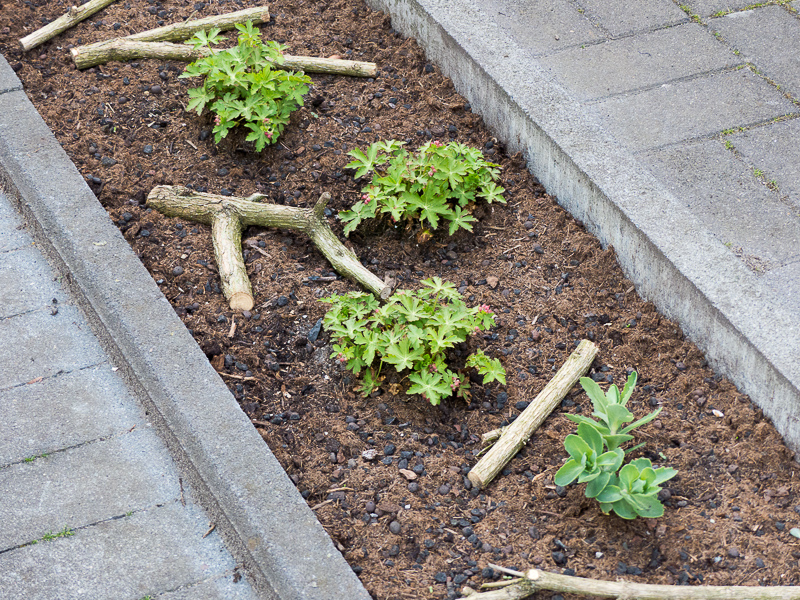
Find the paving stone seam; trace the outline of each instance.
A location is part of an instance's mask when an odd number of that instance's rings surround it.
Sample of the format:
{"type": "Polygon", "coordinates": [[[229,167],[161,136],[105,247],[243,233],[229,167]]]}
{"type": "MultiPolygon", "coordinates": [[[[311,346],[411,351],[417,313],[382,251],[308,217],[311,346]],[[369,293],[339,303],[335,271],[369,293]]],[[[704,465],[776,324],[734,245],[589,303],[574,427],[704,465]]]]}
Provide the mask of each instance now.
{"type": "MultiPolygon", "coordinates": [[[[101,362],[94,363],[77,368],[76,369],[60,370],[50,375],[43,376],[41,380],[35,383],[41,383],[52,380],[63,375],[68,375],[72,373],[78,373],[85,370],[111,364],[109,361],[99,361],[101,362]]],[[[25,382],[5,387],[0,387],[0,392],[1,392],[24,387],[28,385],[35,385],[31,382],[25,382]]],[[[0,318],[1,323],[5,318],[0,318]]],[[[112,371],[116,369],[116,367],[112,367],[112,371]]],[[[21,314],[29,314],[28,312],[21,314]]]]}
{"type": "Polygon", "coordinates": [[[10,463],[0,464],[0,470],[13,467],[22,464],[29,464],[37,460],[44,459],[69,451],[85,447],[91,445],[120,438],[124,436],[135,434],[139,431],[143,431],[143,428],[136,429],[136,425],[133,427],[117,433],[85,441],[68,446],[45,451],[38,455],[11,462],[10,463]]]}
{"type": "Polygon", "coordinates": [[[189,584],[184,584],[171,589],[168,589],[157,592],[152,592],[150,595],[152,598],[155,593],[155,597],[162,596],[166,594],[172,594],[177,592],[188,591],[206,583],[213,582],[229,577],[243,576],[239,572],[239,568],[236,567],[232,569],[228,569],[213,576],[198,580],[189,584]]]}
{"type": "MultiPolygon", "coordinates": [[[[679,147],[683,145],[702,141],[718,139],[727,134],[723,133],[730,130],[724,129],[713,133],[702,135],[683,138],[678,141],[661,144],[638,149],[632,149],[628,151],[638,159],[642,155],[652,152],[667,149],[671,147],[679,147]]],[[[783,115],[779,117],[765,120],[754,121],[736,128],[736,132],[740,132],[739,127],[741,127],[741,131],[747,131],[772,124],[773,123],[796,118],[800,118],[800,113],[790,113],[787,115],[783,115]]]]}
{"type": "MultiPolygon", "coordinates": [[[[173,498],[166,502],[162,502],[145,507],[131,510],[119,515],[115,515],[92,522],[72,527],[65,525],[64,528],[70,532],[67,537],[71,537],[77,532],[89,529],[102,524],[115,521],[157,509],[163,508],[171,504],[181,503],[184,507],[185,505],[180,498],[173,498]]],[[[43,540],[43,538],[36,538],[27,542],[20,543],[5,549],[0,549],[0,555],[27,547],[36,544],[54,542],[64,536],[57,536],[52,540],[43,540]]],[[[52,530],[41,535],[54,534],[52,530]]]]}
{"type": "Polygon", "coordinates": [[[693,74],[665,80],[652,84],[619,92],[615,92],[604,96],[582,101],[581,104],[588,105],[595,105],[607,100],[622,97],[630,96],[660,88],[666,85],[670,85],[683,83],[729,72],[734,72],[746,66],[745,62],[739,65],[722,67],[693,74]]]}

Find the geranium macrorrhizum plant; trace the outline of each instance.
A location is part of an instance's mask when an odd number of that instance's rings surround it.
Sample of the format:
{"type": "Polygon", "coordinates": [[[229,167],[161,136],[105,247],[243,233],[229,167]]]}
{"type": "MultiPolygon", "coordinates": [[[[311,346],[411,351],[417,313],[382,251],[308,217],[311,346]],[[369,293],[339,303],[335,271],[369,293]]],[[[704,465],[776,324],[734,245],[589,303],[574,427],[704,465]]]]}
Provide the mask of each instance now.
{"type": "Polygon", "coordinates": [[[404,142],[392,140],[373,143],[365,152],[357,148],[348,154],[355,159],[345,167],[356,169],[355,179],[373,172],[371,184],[362,190],[362,197],[347,211],[340,211],[339,218],[345,223],[344,232],[346,236],[364,220],[386,215],[394,222],[418,220],[422,228],[437,229],[442,219],[449,224],[449,236],[461,228],[471,231],[476,218],[472,214],[473,205],[480,200],[505,203],[503,195],[504,189],[495,183],[499,175],[499,165],[485,161],[479,150],[454,141],[444,145],[437,141],[429,142],[419,148],[415,156],[403,148],[404,142]]]}
{"type": "MultiPolygon", "coordinates": [[[[466,373],[451,371],[446,362],[446,351],[465,340],[470,334],[488,329],[495,324],[494,315],[487,305],[468,309],[453,284],[436,277],[421,282],[425,287],[417,291],[399,290],[382,306],[372,294],[357,292],[333,296],[320,300],[333,305],[323,318],[323,326],[336,340],[331,357],[345,364],[357,376],[364,370],[361,392],[366,396],[379,387],[381,369],[384,364],[392,365],[399,372],[409,371],[408,378],[412,384],[405,393],[422,395],[433,405],[454,394],[463,398],[468,397],[469,379],[466,373]]],[[[505,372],[499,360],[489,358],[480,349],[467,358],[465,367],[475,367],[483,377],[483,384],[496,380],[505,386],[505,372]]]]}
{"type": "Polygon", "coordinates": [[[215,52],[212,46],[225,39],[217,28],[197,33],[186,42],[196,48],[207,48],[210,54],[189,64],[179,78],[205,77],[202,87],[188,90],[190,101],[186,109],[201,114],[206,106],[215,114],[213,131],[216,144],[226,137],[231,129],[240,124],[251,131],[245,139],[255,142],[255,149],[260,152],[266,145],[275,143],[289,121],[291,113],[303,105],[303,97],[308,91],[311,80],[303,73],[287,72],[273,67],[284,63],[283,52],[287,47],[272,41],[262,43],[258,29],[249,21],[244,25],[236,24],[239,33],[237,46],[215,52]]]}

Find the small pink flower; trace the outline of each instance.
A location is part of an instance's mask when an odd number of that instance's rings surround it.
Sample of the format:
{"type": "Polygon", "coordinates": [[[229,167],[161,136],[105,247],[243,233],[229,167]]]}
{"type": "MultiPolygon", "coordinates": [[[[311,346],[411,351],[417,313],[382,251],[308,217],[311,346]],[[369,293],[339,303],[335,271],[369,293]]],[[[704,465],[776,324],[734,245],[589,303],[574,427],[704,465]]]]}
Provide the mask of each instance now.
{"type": "Polygon", "coordinates": [[[219,115],[216,115],[214,119],[215,126],[216,125],[220,125],[221,121],[221,119],[219,115]]]}
{"type": "Polygon", "coordinates": [[[437,147],[441,147],[443,146],[442,142],[436,140],[432,142],[433,145],[437,147]]]}
{"type": "Polygon", "coordinates": [[[450,386],[453,391],[455,391],[460,385],[460,379],[456,376],[454,376],[452,382],[450,386]]]}
{"type": "Polygon", "coordinates": [[[490,306],[486,304],[484,304],[480,306],[479,311],[481,313],[491,314],[492,312],[490,306]]]}
{"type": "Polygon", "coordinates": [[[431,363],[428,368],[428,369],[430,373],[437,372],[438,370],[438,369],[435,363],[431,363]]]}
{"type": "Polygon", "coordinates": [[[273,133],[269,131],[268,130],[265,134],[267,138],[271,140],[273,136],[273,133]]]}
{"type": "Polygon", "coordinates": [[[371,201],[372,197],[368,194],[363,194],[362,196],[362,200],[367,204],[371,201]]]}
{"type": "Polygon", "coordinates": [[[265,124],[270,123],[271,121],[271,119],[267,117],[264,117],[263,122],[265,124]]]}
{"type": "Polygon", "coordinates": [[[438,170],[434,167],[431,167],[428,173],[429,176],[433,176],[436,172],[438,170]]]}
{"type": "Polygon", "coordinates": [[[476,326],[475,328],[474,326],[474,331],[472,332],[476,334],[478,333],[482,330],[480,328],[476,326]]]}
{"type": "Polygon", "coordinates": [[[338,356],[338,360],[340,363],[344,363],[348,360],[347,359],[343,353],[340,353],[338,356]]]}

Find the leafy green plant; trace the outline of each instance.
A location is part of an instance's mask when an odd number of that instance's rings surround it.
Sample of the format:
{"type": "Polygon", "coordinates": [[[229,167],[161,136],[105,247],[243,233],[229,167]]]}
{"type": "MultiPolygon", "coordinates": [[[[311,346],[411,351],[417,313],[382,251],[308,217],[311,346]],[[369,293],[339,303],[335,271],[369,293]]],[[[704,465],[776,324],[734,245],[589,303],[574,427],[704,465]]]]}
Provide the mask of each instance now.
{"type": "Polygon", "coordinates": [[[630,374],[622,392],[613,384],[606,393],[591,378],[583,378],[579,381],[592,402],[594,419],[580,415],[565,415],[572,421],[578,423],[577,435],[567,435],[564,444],[570,458],[557,472],[554,480],[557,485],[566,486],[577,479],[578,483],[587,483],[584,496],[597,499],[603,512],[607,514],[612,510],[619,516],[626,519],[633,519],[637,517],[658,517],[663,515],[663,506],[658,499],[659,484],[675,476],[678,472],[671,468],[653,469],[649,459],[638,458],[623,466],[624,455],[644,445],[640,444],[624,451],[619,446],[634,439],[630,432],[654,419],[660,412],[660,408],[632,423],[634,416],[626,407],[636,385],[637,375],[635,371],[630,374]]]}
{"type": "Polygon", "coordinates": [[[355,159],[345,166],[356,170],[355,179],[373,173],[371,184],[362,190],[362,197],[347,211],[339,212],[339,218],[346,223],[344,232],[347,236],[364,220],[386,215],[394,222],[405,221],[410,224],[418,220],[422,228],[437,229],[441,219],[449,223],[449,236],[460,228],[472,231],[472,225],[476,220],[472,213],[475,202],[480,201],[506,203],[503,195],[504,189],[495,183],[499,176],[499,165],[485,161],[480,151],[460,143],[452,142],[445,145],[437,141],[425,143],[414,156],[403,148],[404,142],[393,140],[373,143],[365,152],[357,148],[348,154],[355,159]]]}
{"type": "Polygon", "coordinates": [[[275,143],[289,121],[291,113],[301,106],[311,80],[303,73],[287,72],[273,67],[284,63],[283,53],[285,46],[273,41],[262,43],[258,29],[250,22],[235,25],[239,33],[237,46],[215,52],[212,47],[225,39],[217,28],[197,33],[185,43],[192,45],[195,49],[206,48],[209,54],[188,65],[180,77],[204,77],[203,86],[188,90],[190,101],[186,109],[201,114],[206,106],[214,113],[214,139],[217,144],[237,125],[242,125],[250,131],[245,139],[255,142],[255,149],[260,152],[267,145],[275,143]]]}
{"type": "MultiPolygon", "coordinates": [[[[495,323],[494,314],[487,305],[468,309],[453,284],[436,277],[421,282],[424,287],[418,291],[398,290],[382,307],[372,294],[357,292],[333,296],[320,300],[333,305],[323,318],[323,326],[336,340],[331,355],[357,375],[364,371],[361,390],[365,397],[379,387],[383,364],[393,365],[398,373],[409,371],[408,378],[412,385],[407,389],[406,394],[420,394],[434,405],[453,394],[467,399],[470,387],[468,374],[451,370],[446,363],[446,351],[464,341],[470,334],[489,329],[495,323]]],[[[484,384],[496,380],[505,386],[505,372],[499,360],[489,358],[480,349],[467,358],[465,367],[474,367],[483,377],[484,384]]]]}

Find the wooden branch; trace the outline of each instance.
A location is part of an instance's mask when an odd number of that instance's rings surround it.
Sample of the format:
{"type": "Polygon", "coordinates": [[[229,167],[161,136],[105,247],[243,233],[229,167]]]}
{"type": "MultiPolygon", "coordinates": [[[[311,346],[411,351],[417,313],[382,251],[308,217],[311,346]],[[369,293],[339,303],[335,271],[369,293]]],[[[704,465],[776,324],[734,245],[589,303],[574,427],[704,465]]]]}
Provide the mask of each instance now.
{"type": "Polygon", "coordinates": [[[223,292],[232,310],[243,311],[252,309],[254,305],[254,297],[242,255],[241,234],[243,228],[237,214],[233,211],[222,209],[217,213],[212,221],[212,239],[214,250],[222,285],[223,292]]]}
{"type": "MultiPolygon", "coordinates": [[[[191,62],[210,53],[208,48],[195,49],[189,45],[166,42],[133,40],[129,37],[117,38],[99,44],[92,44],[71,49],[73,60],[78,69],[83,69],[114,60],[121,61],[145,58],[191,62]]],[[[374,77],[377,73],[376,63],[336,59],[284,55],[284,63],[275,67],[286,70],[301,70],[308,73],[318,73],[366,77],[374,77]]]]}
{"type": "Polygon", "coordinates": [[[552,379],[527,408],[518,416],[514,422],[506,427],[499,439],[489,451],[473,468],[468,475],[471,482],[480,488],[487,486],[509,460],[513,458],[534,432],[575,384],[588,370],[599,349],[590,341],[583,340],[552,379]]]}
{"type": "Polygon", "coordinates": [[[524,573],[490,564],[493,569],[523,578],[512,582],[506,588],[479,593],[469,588],[462,589],[463,597],[473,600],[520,600],[528,597],[541,590],[595,597],[646,600],[800,600],[800,586],[685,586],[642,584],[620,581],[614,582],[556,574],[537,569],[531,569],[524,573]]]}
{"type": "Polygon", "coordinates": [[[241,255],[241,230],[250,226],[270,227],[288,229],[305,233],[336,271],[384,299],[388,298],[391,288],[363,266],[354,253],[343,245],[330,228],[324,215],[324,209],[331,195],[327,193],[323,194],[313,209],[292,207],[256,202],[265,196],[255,194],[247,199],[196,192],[181,186],[157,186],[148,194],[147,205],[167,216],[183,218],[212,226],[212,236],[224,294],[233,310],[247,310],[252,309],[252,292],[241,255]],[[248,295],[251,308],[239,308],[246,305],[248,295]]]}
{"type": "Polygon", "coordinates": [[[45,26],[22,38],[19,41],[23,51],[28,51],[38,46],[73,26],[114,2],[117,0],[92,0],[81,6],[73,6],[63,15],[45,26]]]}
{"type": "Polygon", "coordinates": [[[231,30],[238,24],[242,24],[251,21],[255,25],[270,21],[269,11],[267,7],[254,7],[220,15],[214,15],[194,20],[176,23],[126,36],[129,40],[150,41],[182,41],[192,37],[195,33],[216,27],[223,31],[231,30]]]}

